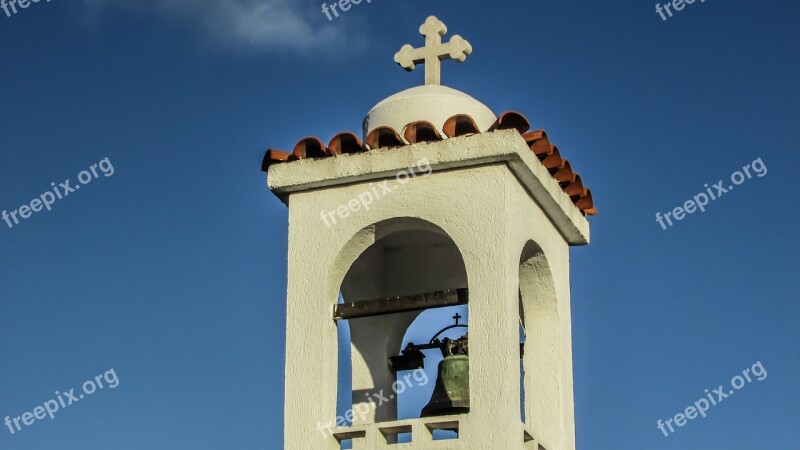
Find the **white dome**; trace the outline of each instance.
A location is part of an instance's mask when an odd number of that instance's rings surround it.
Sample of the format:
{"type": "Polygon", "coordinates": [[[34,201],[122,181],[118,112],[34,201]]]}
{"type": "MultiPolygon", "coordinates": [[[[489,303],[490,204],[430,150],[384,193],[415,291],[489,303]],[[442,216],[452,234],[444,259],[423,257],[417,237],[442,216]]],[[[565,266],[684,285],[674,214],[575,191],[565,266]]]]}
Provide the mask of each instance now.
{"type": "Polygon", "coordinates": [[[469,95],[448,87],[437,85],[426,85],[412,88],[393,95],[377,104],[367,115],[364,121],[364,139],[374,129],[383,126],[387,126],[392,128],[402,135],[406,125],[418,121],[427,121],[434,125],[439,132],[443,134],[443,126],[450,117],[461,114],[469,115],[474,119],[480,131],[485,132],[493,125],[497,118],[489,108],[469,95]]]}

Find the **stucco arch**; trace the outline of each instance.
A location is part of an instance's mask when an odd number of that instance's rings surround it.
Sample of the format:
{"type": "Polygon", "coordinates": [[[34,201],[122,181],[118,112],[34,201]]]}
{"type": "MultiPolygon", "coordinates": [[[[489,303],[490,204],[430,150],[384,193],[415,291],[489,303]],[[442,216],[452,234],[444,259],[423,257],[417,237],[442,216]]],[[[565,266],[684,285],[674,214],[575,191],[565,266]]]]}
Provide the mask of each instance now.
{"type": "MultiPolygon", "coordinates": [[[[408,217],[399,217],[381,221],[361,229],[342,247],[332,268],[330,284],[336,294],[340,291],[346,303],[467,287],[467,272],[463,256],[456,243],[441,227],[423,219],[408,217]]],[[[408,328],[421,312],[413,311],[395,314],[350,320],[353,403],[354,409],[365,402],[367,395],[383,390],[388,393],[397,376],[388,369],[387,359],[397,353],[408,328]]],[[[396,398],[376,409],[372,405],[369,413],[362,417],[355,417],[354,423],[365,423],[395,420],[397,416],[396,398]]]]}
{"type": "Polygon", "coordinates": [[[524,386],[525,390],[525,416],[528,427],[539,431],[543,440],[558,448],[562,446],[561,438],[564,432],[562,383],[564,355],[562,349],[562,329],[559,317],[558,303],[553,275],[547,258],[541,247],[533,241],[527,241],[520,256],[519,273],[520,317],[526,336],[523,359],[525,370],[524,386]]]}

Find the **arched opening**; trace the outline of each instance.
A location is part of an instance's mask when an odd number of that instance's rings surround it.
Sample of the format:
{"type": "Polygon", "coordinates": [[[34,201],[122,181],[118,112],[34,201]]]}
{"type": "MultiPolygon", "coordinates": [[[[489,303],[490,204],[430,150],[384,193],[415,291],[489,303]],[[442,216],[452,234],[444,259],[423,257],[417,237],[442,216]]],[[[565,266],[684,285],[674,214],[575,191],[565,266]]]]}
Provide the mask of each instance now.
{"type": "MultiPolygon", "coordinates": [[[[339,418],[345,419],[336,426],[342,426],[342,424],[351,424],[353,419],[348,419],[348,413],[352,407],[352,392],[351,375],[352,371],[351,358],[351,339],[350,326],[347,320],[337,322],[338,363],[337,368],[337,422],[339,418]]],[[[340,293],[339,298],[339,304],[343,304],[343,297],[340,293]]]]}
{"type": "MultiPolygon", "coordinates": [[[[524,359],[522,356],[519,361],[520,385],[520,413],[522,422],[526,424],[526,416],[525,409],[526,405],[525,384],[525,364],[524,359]]],[[[522,317],[523,313],[521,294],[520,295],[519,311],[520,315],[519,334],[520,346],[520,350],[523,355],[526,341],[526,335],[524,325],[523,326],[524,321],[522,317]]]]}
{"type": "MultiPolygon", "coordinates": [[[[426,324],[429,313],[433,317],[455,305],[464,305],[467,297],[454,294],[466,292],[467,280],[465,264],[457,246],[442,228],[421,219],[409,218],[396,218],[375,224],[363,230],[341,251],[352,263],[342,278],[340,288],[342,299],[335,314],[339,320],[340,348],[339,386],[351,385],[351,395],[349,403],[344,394],[340,392],[337,410],[344,420],[341,426],[398,420],[398,397],[413,399],[418,395],[426,395],[417,386],[423,383],[422,373],[410,378],[410,371],[393,371],[389,369],[388,359],[399,354],[410,326],[420,317],[418,324],[426,324]],[[344,334],[349,330],[349,339],[344,339],[344,334]],[[348,328],[343,327],[342,322],[347,322],[348,328]],[[350,410],[350,417],[344,416],[350,410]],[[345,360],[349,351],[349,361],[345,360]]],[[[430,386],[435,379],[436,364],[425,360],[425,366],[430,386]],[[431,365],[434,371],[430,379],[431,365]]],[[[431,325],[431,334],[442,327],[431,325]]],[[[397,441],[396,437],[387,437],[387,441],[397,441]]],[[[415,332],[407,335],[417,340],[415,332]]],[[[403,417],[411,417],[404,409],[403,417]]],[[[466,316],[464,307],[461,314],[466,316]]]]}
{"type": "Polygon", "coordinates": [[[560,447],[563,428],[562,391],[563,352],[561,330],[559,322],[558,306],[553,277],[547,260],[541,248],[532,241],[526,244],[522,252],[519,269],[519,286],[521,323],[525,339],[523,363],[524,420],[528,428],[534,430],[543,440],[556,448],[560,447]]]}

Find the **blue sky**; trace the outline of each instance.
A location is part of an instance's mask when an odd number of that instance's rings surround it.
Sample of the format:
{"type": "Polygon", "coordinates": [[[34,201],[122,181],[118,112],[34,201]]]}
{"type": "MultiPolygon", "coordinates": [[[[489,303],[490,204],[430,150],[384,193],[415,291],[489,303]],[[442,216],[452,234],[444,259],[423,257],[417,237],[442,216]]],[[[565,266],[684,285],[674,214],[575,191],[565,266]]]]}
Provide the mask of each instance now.
{"type": "MultiPolygon", "coordinates": [[[[115,169],[10,229],[0,221],[0,418],[17,416],[113,367],[120,382],[14,434],[0,427],[1,449],[282,449],[287,210],[267,189],[259,165],[266,147],[291,148],[300,137],[359,130],[364,114],[383,97],[421,82],[422,73],[404,73],[391,59],[403,43],[420,44],[416,30],[428,14],[436,14],[476,49],[464,65],[444,64],[443,82],[478,98],[497,112],[512,108],[526,114],[536,128],[544,128],[592,189],[601,215],[591,219],[593,244],[572,250],[572,298],[577,436],[579,450],[796,448],[800,433],[800,277],[796,170],[800,137],[800,4],[786,0],[760,3],[740,0],[695,2],[663,22],[650,1],[492,2],[469,0],[363,2],[330,22],[321,11],[321,2],[280,0],[172,1],[57,0],[34,3],[10,17],[0,12],[0,210],[13,211],[49,189],[107,157],[115,169]],[[666,438],[655,427],[760,360],[768,374],[666,438]],[[768,170],[664,231],[654,220],[759,157],[768,170]]],[[[430,336],[445,318],[431,316],[408,333],[416,342],[430,336]]]]}

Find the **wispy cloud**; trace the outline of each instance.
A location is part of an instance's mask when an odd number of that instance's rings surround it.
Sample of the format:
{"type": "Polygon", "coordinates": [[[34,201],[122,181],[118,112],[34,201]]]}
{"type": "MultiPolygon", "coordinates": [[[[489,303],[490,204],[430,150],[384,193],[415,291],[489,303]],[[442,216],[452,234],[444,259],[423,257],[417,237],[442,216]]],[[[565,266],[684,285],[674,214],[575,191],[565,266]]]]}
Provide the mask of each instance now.
{"type": "Polygon", "coordinates": [[[300,51],[307,53],[327,52],[334,48],[354,43],[352,37],[345,36],[342,27],[327,23],[312,2],[299,0],[82,0],[94,10],[112,7],[118,7],[133,12],[157,15],[188,22],[197,27],[214,43],[233,47],[239,50],[250,51],[300,51]]]}

